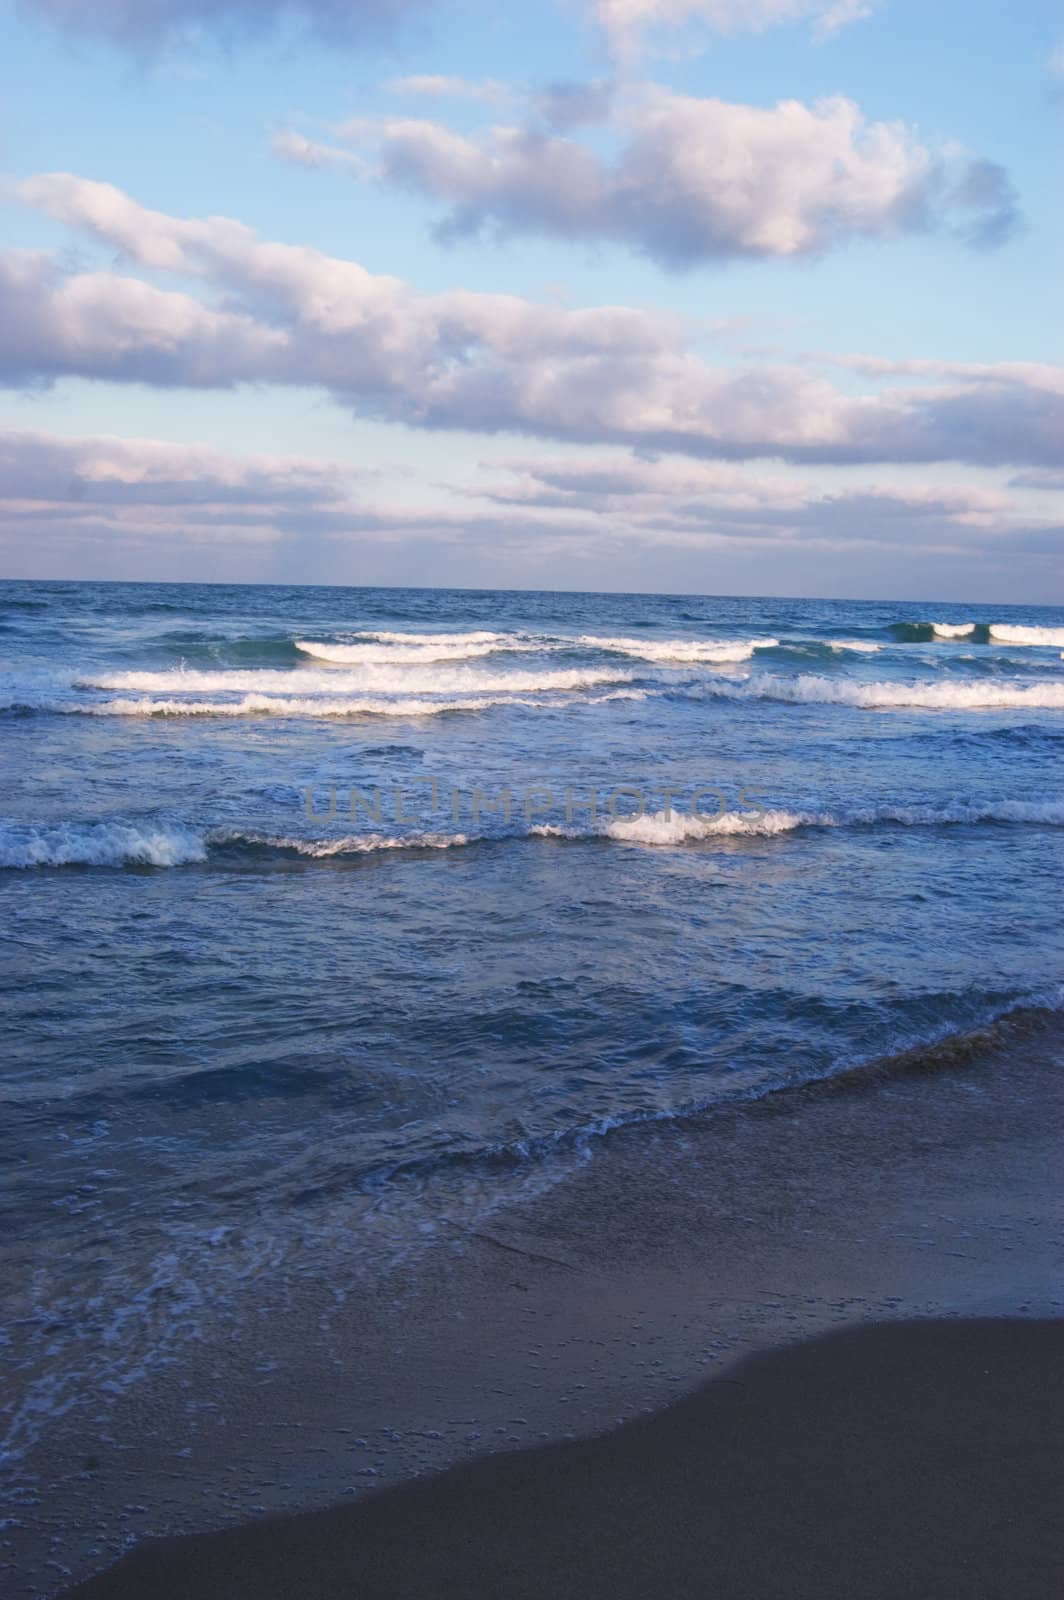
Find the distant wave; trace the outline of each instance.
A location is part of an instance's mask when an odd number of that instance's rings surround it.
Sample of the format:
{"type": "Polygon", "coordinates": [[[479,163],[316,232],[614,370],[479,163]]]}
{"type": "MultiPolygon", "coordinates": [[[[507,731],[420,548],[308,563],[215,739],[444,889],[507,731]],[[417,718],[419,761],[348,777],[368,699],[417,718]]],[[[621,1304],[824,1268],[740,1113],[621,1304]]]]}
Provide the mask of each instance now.
{"type": "Polygon", "coordinates": [[[950,624],[940,622],[936,622],[932,624],[934,635],[943,638],[962,638],[972,635],[975,630],[975,623],[950,624]]]}
{"type": "Polygon", "coordinates": [[[827,641],[829,648],[834,651],[852,651],[866,653],[876,653],[883,647],[878,642],[852,639],[832,639],[827,641]]]}
{"type": "Polygon", "coordinates": [[[638,700],[646,697],[646,690],[620,690],[572,699],[544,699],[526,695],[467,696],[459,699],[429,699],[421,697],[373,698],[329,698],[249,694],[235,701],[133,698],[72,705],[51,705],[45,709],[101,716],[188,717],[238,717],[264,715],[327,718],[366,716],[393,717],[416,717],[458,712],[477,712],[504,706],[519,706],[560,709],[575,704],[592,705],[614,700],[638,700]]]}
{"type": "Polygon", "coordinates": [[[468,845],[542,839],[574,842],[599,840],[651,847],[670,847],[735,838],[770,838],[804,830],[862,828],[878,826],[929,827],[989,824],[1064,827],[1064,801],[1002,800],[975,803],[958,802],[945,805],[882,805],[831,812],[781,809],[729,811],[719,816],[693,817],[685,810],[660,811],[640,817],[603,817],[578,827],[546,823],[499,833],[424,831],[400,835],[365,833],[325,838],[221,828],[200,830],[165,822],[73,822],[47,825],[0,823],[0,868],[143,865],[163,868],[201,864],[232,853],[326,861],[384,852],[444,850],[468,845]]]}
{"type": "Polygon", "coordinates": [[[408,664],[471,659],[492,654],[496,647],[491,643],[425,644],[406,646],[384,643],[331,644],[326,642],[297,640],[294,645],[297,650],[316,659],[341,664],[408,664]]]}
{"type": "Polygon", "coordinates": [[[400,644],[423,645],[435,645],[484,644],[504,641],[508,636],[502,633],[488,631],[420,633],[371,630],[363,630],[364,636],[375,640],[400,644]]]}
{"type": "Polygon", "coordinates": [[[228,692],[296,695],[304,698],[316,694],[334,696],[341,692],[358,693],[442,694],[521,692],[544,690],[572,690],[632,681],[630,674],[600,669],[545,670],[488,672],[462,667],[379,666],[371,664],[346,672],[309,668],[292,671],[262,670],[205,671],[191,670],[138,671],[82,675],[76,680],[77,686],[122,691],[140,691],[159,694],[228,692]]]}
{"type": "Polygon", "coordinates": [[[663,640],[642,640],[624,637],[581,635],[576,642],[592,648],[623,654],[652,662],[709,663],[739,662],[749,659],[757,649],[771,648],[779,644],[779,639],[764,637],[740,641],[671,639],[663,640]]]}
{"type": "Polygon", "coordinates": [[[1001,684],[992,681],[968,682],[905,683],[839,681],[805,673],[791,679],[755,673],[737,685],[721,680],[687,691],[696,695],[737,699],[763,699],[796,704],[833,704],[867,709],[916,708],[939,710],[1064,709],[1064,682],[1040,681],[1029,685],[1001,684]]]}
{"type": "Polygon", "coordinates": [[[1020,645],[1055,647],[1064,647],[1064,628],[1054,628],[992,624],[989,631],[992,638],[1001,642],[1020,645]]]}

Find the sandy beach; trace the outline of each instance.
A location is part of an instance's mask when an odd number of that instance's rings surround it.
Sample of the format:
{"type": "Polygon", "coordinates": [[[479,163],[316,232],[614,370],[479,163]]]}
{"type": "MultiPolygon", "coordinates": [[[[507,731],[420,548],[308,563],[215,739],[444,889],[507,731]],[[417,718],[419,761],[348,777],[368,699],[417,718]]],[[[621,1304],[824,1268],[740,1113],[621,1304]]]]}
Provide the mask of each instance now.
{"type": "Polygon", "coordinates": [[[1060,1487],[1061,1206],[1058,1170],[1062,1088],[1058,1020],[1047,1012],[1008,1021],[980,1037],[839,1082],[735,1106],[703,1120],[620,1131],[552,1189],[431,1253],[414,1278],[336,1312],[326,1359],[316,1305],[294,1307],[282,1334],[292,1356],[284,1371],[257,1374],[255,1342],[214,1349],[137,1406],[142,1431],[87,1473],[55,1471],[50,1523],[86,1576],[148,1533],[197,1536],[145,1545],[73,1595],[624,1594],[1048,1595],[1059,1592],[1059,1545],[1049,1508],[1060,1487]],[[193,1423],[179,1401],[191,1391],[201,1403],[193,1423]],[[94,1541],[77,1555],[72,1525],[94,1541]]]}
{"type": "Polygon", "coordinates": [[[749,1360],[658,1416],[597,1439],[497,1457],[339,1509],[186,1540],[148,1544],[111,1572],[74,1591],[81,1600],[188,1600],[213,1594],[235,1600],[303,1600],[307,1597],[624,1597],[812,1597],[1056,1596],[1064,1581],[1059,1505],[1064,1450],[1064,1321],[972,1320],[888,1324],[835,1335],[749,1360]]]}

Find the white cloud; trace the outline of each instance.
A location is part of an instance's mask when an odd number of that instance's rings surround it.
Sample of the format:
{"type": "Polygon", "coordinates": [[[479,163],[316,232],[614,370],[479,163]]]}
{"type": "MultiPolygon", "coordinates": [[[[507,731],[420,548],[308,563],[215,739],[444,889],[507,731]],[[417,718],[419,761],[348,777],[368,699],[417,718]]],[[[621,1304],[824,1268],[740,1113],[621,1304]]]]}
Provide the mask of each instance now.
{"type": "Polygon", "coordinates": [[[490,104],[507,104],[516,98],[515,91],[508,85],[497,80],[473,80],[455,76],[432,74],[418,74],[393,79],[389,87],[395,92],[435,99],[452,97],[490,104]]]}
{"type": "MultiPolygon", "coordinates": [[[[457,236],[491,226],[503,233],[541,233],[575,240],[620,242],[674,268],[737,259],[813,257],[862,238],[880,239],[933,230],[950,231],[971,242],[997,243],[1009,234],[1018,219],[1012,187],[1003,169],[955,150],[927,148],[903,123],[867,123],[855,103],[839,96],[810,105],[786,100],[769,109],[683,95],[651,86],[617,95],[611,86],[589,85],[568,125],[587,119],[607,124],[621,141],[615,155],[606,158],[593,145],[558,133],[581,85],[538,97],[532,116],[520,125],[498,125],[475,137],[422,118],[350,123],[339,133],[372,146],[378,174],[384,182],[426,195],[451,207],[440,232],[457,236]]],[[[275,146],[280,154],[309,164],[305,151],[275,146]]],[[[343,162],[344,154],[334,149],[327,159],[343,162]]]]}
{"type": "Polygon", "coordinates": [[[268,242],[232,218],[180,219],[143,208],[116,188],[63,173],[29,179],[15,189],[23,200],[107,243],[140,267],[188,277],[217,304],[116,271],[63,272],[54,257],[17,251],[0,258],[0,375],[10,383],[48,381],[65,374],[172,386],[313,385],[359,413],[427,428],[520,433],[576,442],[626,444],[723,460],[779,457],[796,463],[937,462],[1043,467],[1064,465],[1064,418],[1053,368],[1002,364],[971,371],[941,367],[906,385],[889,377],[863,394],[841,388],[810,362],[722,367],[695,353],[681,321],[661,313],[618,306],[580,309],[458,289],[424,296],[403,282],[313,249],[268,242]]]}
{"type": "Polygon", "coordinates": [[[810,22],[817,33],[823,36],[870,15],[874,8],[873,0],[593,0],[595,14],[617,55],[631,58],[644,44],[648,33],[661,29],[674,30],[692,22],[721,34],[749,31],[759,32],[783,23],[810,22]]]}

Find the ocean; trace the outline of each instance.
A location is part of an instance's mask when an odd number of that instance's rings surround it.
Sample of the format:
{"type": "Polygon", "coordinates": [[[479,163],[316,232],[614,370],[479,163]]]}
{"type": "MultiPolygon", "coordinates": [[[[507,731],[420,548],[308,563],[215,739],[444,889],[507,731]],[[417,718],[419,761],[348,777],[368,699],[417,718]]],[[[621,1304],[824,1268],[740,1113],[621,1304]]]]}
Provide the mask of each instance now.
{"type": "Polygon", "coordinates": [[[16,1472],[50,1430],[84,1413],[106,1435],[111,1405],[188,1352],[286,1304],[304,1281],[371,1284],[398,1259],[411,1268],[444,1228],[476,1221],[595,1156],[615,1127],[660,1122],[881,1062],[1060,999],[1064,716],[1064,610],[1005,606],[435,590],[22,582],[0,585],[0,721],[5,754],[0,833],[4,1007],[0,1303],[6,1388],[0,1421],[5,1463],[16,1472]]]}

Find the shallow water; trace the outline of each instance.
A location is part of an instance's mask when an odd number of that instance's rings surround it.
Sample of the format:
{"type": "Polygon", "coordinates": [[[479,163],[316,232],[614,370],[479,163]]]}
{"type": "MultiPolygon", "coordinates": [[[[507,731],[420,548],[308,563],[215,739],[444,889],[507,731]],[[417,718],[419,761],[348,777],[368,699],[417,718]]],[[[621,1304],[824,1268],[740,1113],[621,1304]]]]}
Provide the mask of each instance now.
{"type": "Polygon", "coordinates": [[[0,728],[6,752],[0,849],[7,1033],[1,1082],[5,1228],[0,1252],[8,1372],[7,1450],[15,1461],[56,1417],[124,1390],[249,1291],[266,1304],[328,1253],[338,1284],[426,1238],[441,1208],[481,1210],[586,1151],[604,1129],[773,1090],[974,1028],[1013,1006],[1055,999],[1062,972],[1060,755],[1064,746],[1064,610],[563,594],[20,583],[0,585],[0,728]]]}

